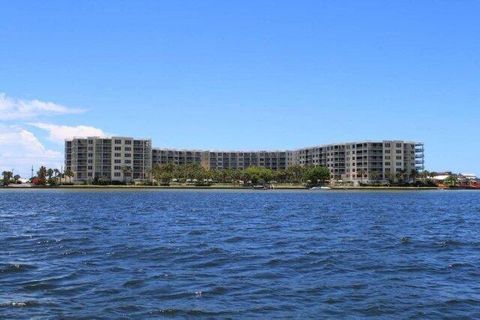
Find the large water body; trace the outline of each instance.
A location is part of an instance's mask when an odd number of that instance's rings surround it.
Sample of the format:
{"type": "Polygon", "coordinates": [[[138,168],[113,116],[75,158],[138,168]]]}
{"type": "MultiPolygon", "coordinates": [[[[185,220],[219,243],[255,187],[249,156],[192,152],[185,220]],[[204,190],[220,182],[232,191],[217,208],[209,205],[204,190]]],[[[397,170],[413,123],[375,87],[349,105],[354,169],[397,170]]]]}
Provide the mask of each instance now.
{"type": "Polygon", "coordinates": [[[410,319],[427,318],[480,318],[480,192],[432,191],[410,192],[258,191],[136,191],[4,190],[0,192],[0,319],[152,319],[166,317],[193,318],[367,318],[410,319]]]}

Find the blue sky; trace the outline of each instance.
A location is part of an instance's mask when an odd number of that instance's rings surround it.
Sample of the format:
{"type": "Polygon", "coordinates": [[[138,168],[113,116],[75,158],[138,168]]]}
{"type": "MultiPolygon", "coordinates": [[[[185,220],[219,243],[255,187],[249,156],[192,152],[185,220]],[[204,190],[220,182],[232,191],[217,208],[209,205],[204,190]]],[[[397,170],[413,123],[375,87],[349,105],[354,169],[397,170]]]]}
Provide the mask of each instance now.
{"type": "Polygon", "coordinates": [[[480,173],[479,123],[480,117],[480,2],[476,1],[32,1],[4,1],[0,8],[0,170],[12,167],[25,175],[31,165],[59,165],[62,161],[62,139],[69,135],[83,133],[100,133],[152,138],[156,147],[226,149],[285,149],[352,140],[389,139],[419,140],[425,143],[427,169],[480,173]]]}

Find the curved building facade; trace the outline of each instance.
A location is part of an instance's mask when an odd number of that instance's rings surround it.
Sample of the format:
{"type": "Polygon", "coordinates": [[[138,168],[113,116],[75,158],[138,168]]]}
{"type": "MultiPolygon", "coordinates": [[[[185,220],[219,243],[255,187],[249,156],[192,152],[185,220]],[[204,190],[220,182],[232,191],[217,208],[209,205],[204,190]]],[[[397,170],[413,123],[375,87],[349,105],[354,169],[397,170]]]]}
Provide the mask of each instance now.
{"type": "Polygon", "coordinates": [[[305,166],[318,165],[328,167],[334,180],[353,181],[384,180],[400,174],[408,174],[415,170],[419,171],[424,170],[424,144],[416,142],[397,140],[369,141],[341,143],[324,145],[293,150],[269,151],[225,151],[187,150],[152,148],[151,139],[136,139],[128,137],[114,137],[108,138],[89,137],[85,138],[74,138],[65,142],[65,167],[74,173],[73,181],[93,181],[96,177],[114,181],[141,180],[148,180],[152,166],[172,163],[178,165],[196,164],[212,170],[225,169],[243,169],[253,166],[265,167],[274,170],[282,170],[295,165],[305,166]]]}

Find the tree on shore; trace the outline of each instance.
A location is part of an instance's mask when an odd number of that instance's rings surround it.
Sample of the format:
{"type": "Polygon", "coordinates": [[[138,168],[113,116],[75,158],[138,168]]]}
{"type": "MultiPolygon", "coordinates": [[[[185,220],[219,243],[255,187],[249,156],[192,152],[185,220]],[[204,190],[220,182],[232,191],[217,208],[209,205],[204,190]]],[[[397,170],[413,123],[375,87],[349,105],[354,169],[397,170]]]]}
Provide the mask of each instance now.
{"type": "Polygon", "coordinates": [[[64,171],[64,176],[65,176],[69,178],[69,183],[71,183],[71,178],[74,177],[74,174],[72,170],[68,168],[64,171]]]}
{"type": "Polygon", "coordinates": [[[396,178],[398,182],[404,183],[407,178],[409,175],[406,170],[402,169],[398,171],[397,171],[395,175],[396,178]]]}
{"type": "Polygon", "coordinates": [[[455,187],[458,183],[458,178],[456,176],[452,175],[450,175],[444,180],[444,184],[450,187],[455,187]]]}
{"type": "Polygon", "coordinates": [[[121,169],[123,177],[123,180],[126,185],[127,182],[127,177],[131,177],[131,168],[128,166],[123,166],[121,169]]]}
{"type": "Polygon", "coordinates": [[[414,169],[411,169],[410,173],[409,174],[409,179],[414,182],[415,182],[417,178],[418,178],[420,174],[419,174],[418,170],[414,169]]]}
{"type": "Polygon", "coordinates": [[[54,170],[50,168],[48,168],[47,171],[46,176],[47,174],[48,179],[51,180],[53,176],[54,172],[54,170]]]}
{"type": "Polygon", "coordinates": [[[3,184],[4,186],[8,186],[9,185],[12,178],[13,173],[10,171],[4,171],[2,172],[3,180],[3,184]]]}
{"type": "Polygon", "coordinates": [[[359,174],[360,176],[360,181],[363,183],[364,176],[365,172],[365,170],[360,168],[360,169],[357,170],[357,178],[359,174]]]}
{"type": "Polygon", "coordinates": [[[162,185],[169,185],[171,180],[173,179],[173,175],[175,168],[176,167],[172,164],[167,164],[163,165],[154,165],[151,171],[151,175],[153,179],[160,183],[162,185]]]}
{"type": "Polygon", "coordinates": [[[253,184],[266,184],[273,180],[274,175],[273,170],[267,168],[254,166],[252,166],[245,169],[244,172],[243,178],[245,178],[244,183],[248,183],[249,181],[253,184]]]}
{"type": "Polygon", "coordinates": [[[47,181],[46,179],[47,175],[47,168],[45,166],[41,166],[38,171],[37,174],[37,180],[39,185],[45,185],[47,181]]]}
{"type": "Polygon", "coordinates": [[[311,185],[315,185],[324,184],[326,180],[330,179],[330,172],[328,168],[321,166],[313,166],[307,168],[304,174],[304,180],[308,182],[309,180],[311,185]]]}
{"type": "Polygon", "coordinates": [[[290,166],[285,170],[286,176],[286,180],[293,183],[301,183],[306,169],[304,166],[298,165],[292,165],[294,166],[290,166]]]}

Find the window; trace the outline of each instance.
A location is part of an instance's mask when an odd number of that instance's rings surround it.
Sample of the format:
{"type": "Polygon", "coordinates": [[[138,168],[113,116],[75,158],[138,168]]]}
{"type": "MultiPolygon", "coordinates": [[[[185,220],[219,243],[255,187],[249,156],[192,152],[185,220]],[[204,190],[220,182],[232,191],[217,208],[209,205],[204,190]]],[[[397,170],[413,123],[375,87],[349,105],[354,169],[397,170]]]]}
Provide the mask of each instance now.
{"type": "Polygon", "coordinates": [[[119,172],[115,172],[114,175],[116,177],[120,177],[121,175],[121,173],[119,172]]]}
{"type": "Polygon", "coordinates": [[[126,140],[125,143],[127,145],[131,145],[132,143],[132,141],[130,140],[126,140]]]}
{"type": "Polygon", "coordinates": [[[88,140],[88,144],[93,144],[93,140],[89,139],[91,140],[88,140]]]}
{"type": "Polygon", "coordinates": [[[125,151],[131,151],[131,147],[125,147],[125,151]]]}
{"type": "Polygon", "coordinates": [[[398,154],[401,154],[402,152],[402,150],[396,150],[397,155],[398,154]]]}
{"type": "Polygon", "coordinates": [[[385,147],[390,147],[392,145],[389,143],[385,143],[385,147]]]}
{"type": "Polygon", "coordinates": [[[114,163],[119,164],[121,163],[121,160],[120,159],[116,159],[115,158],[114,163]]]}
{"type": "Polygon", "coordinates": [[[390,166],[390,162],[385,162],[385,166],[390,166]]]}
{"type": "Polygon", "coordinates": [[[396,156],[396,160],[401,160],[403,158],[400,156],[396,156]]]}
{"type": "Polygon", "coordinates": [[[121,144],[121,140],[115,140],[115,144],[121,144]]]}
{"type": "Polygon", "coordinates": [[[93,168],[93,166],[88,166],[88,170],[92,170],[93,168]]]}
{"type": "Polygon", "coordinates": [[[401,143],[397,143],[396,146],[397,148],[401,148],[402,144],[401,143]]]}
{"type": "Polygon", "coordinates": [[[125,164],[130,164],[131,162],[131,160],[125,160],[125,164]]]}
{"type": "Polygon", "coordinates": [[[90,158],[87,162],[90,164],[94,163],[93,162],[92,158],[91,160],[90,158]]]}
{"type": "Polygon", "coordinates": [[[390,160],[391,157],[389,156],[385,156],[386,161],[387,160],[390,160]]]}
{"type": "Polygon", "coordinates": [[[120,151],[123,149],[120,147],[115,147],[115,151],[120,151]]]}
{"type": "Polygon", "coordinates": [[[390,154],[391,153],[390,150],[385,150],[386,155],[387,154],[390,154]]]}
{"type": "Polygon", "coordinates": [[[401,166],[403,164],[400,162],[396,162],[396,166],[401,166]]]}
{"type": "Polygon", "coordinates": [[[115,153],[115,157],[121,157],[121,153],[115,153]]]}
{"type": "Polygon", "coordinates": [[[131,154],[129,153],[125,153],[125,157],[131,157],[131,154]]]}
{"type": "Polygon", "coordinates": [[[93,157],[93,153],[88,153],[88,157],[93,157]]]}
{"type": "Polygon", "coordinates": [[[117,170],[121,170],[121,166],[114,166],[114,169],[117,170]]]}

